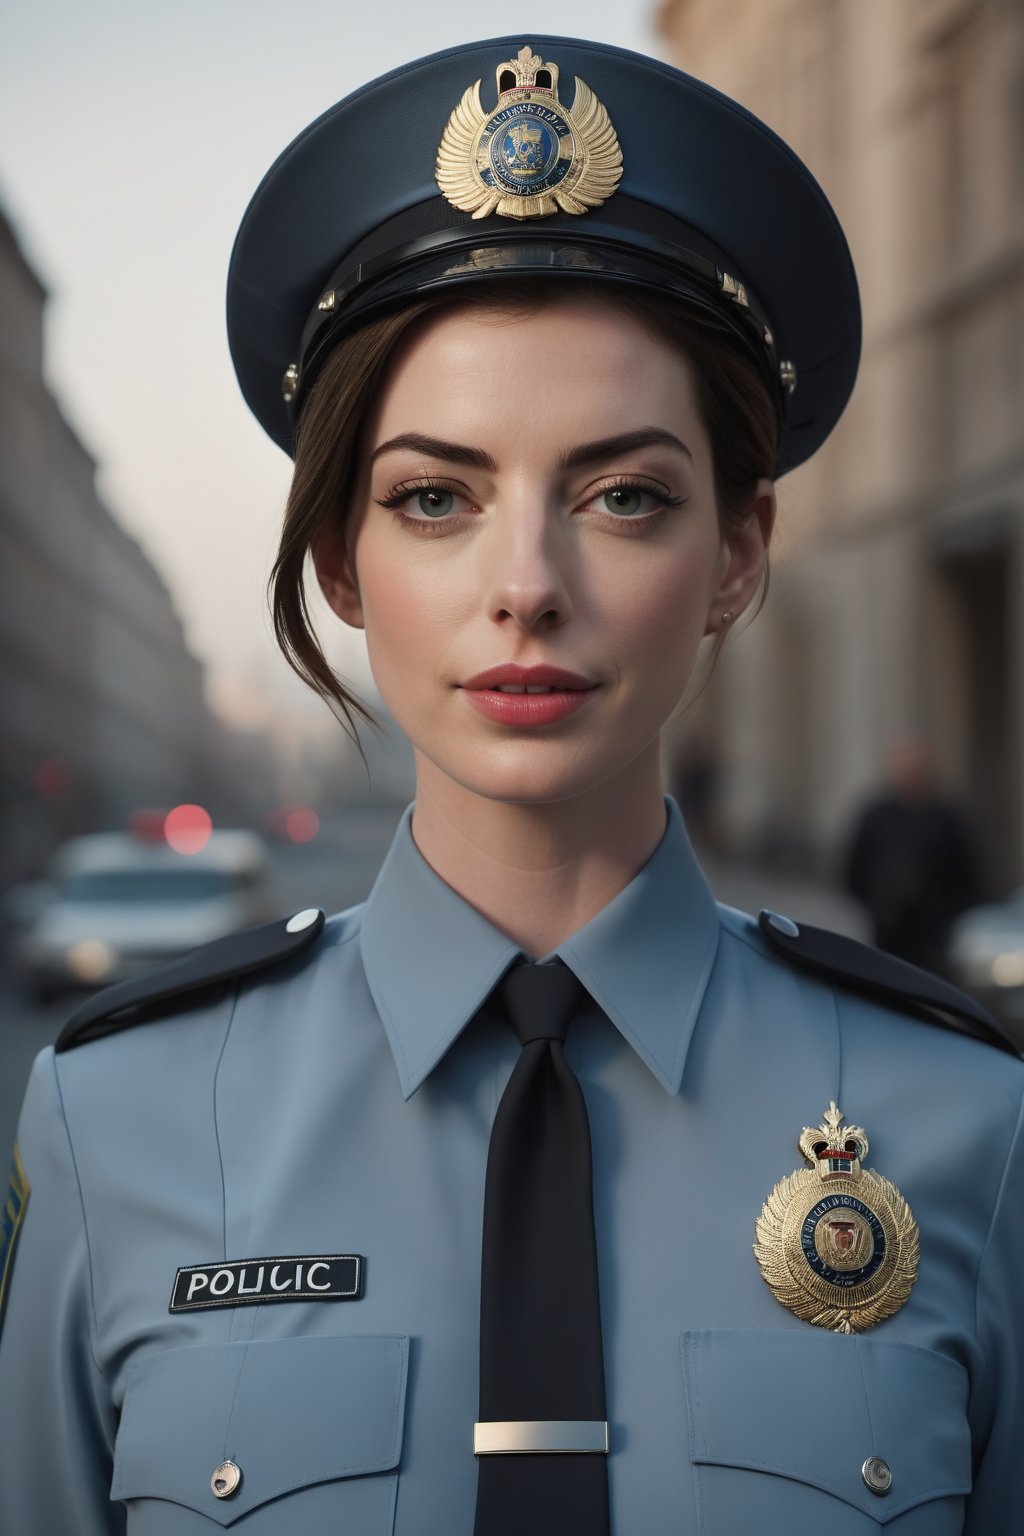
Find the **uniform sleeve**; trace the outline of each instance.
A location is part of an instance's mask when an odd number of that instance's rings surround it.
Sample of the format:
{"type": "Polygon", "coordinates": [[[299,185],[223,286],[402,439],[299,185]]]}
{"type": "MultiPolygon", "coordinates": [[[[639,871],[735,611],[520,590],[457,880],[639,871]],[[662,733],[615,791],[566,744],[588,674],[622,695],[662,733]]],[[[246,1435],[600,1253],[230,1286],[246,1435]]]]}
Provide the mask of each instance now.
{"type": "Polygon", "coordinates": [[[36,1058],[19,1123],[18,1154],[28,1190],[7,1273],[6,1298],[0,1334],[0,1531],[26,1536],[53,1536],[57,1532],[86,1536],[112,1536],[125,1530],[123,1506],[110,1503],[115,1412],[93,1354],[94,1331],[87,1237],[73,1157],[61,1103],[52,1048],[36,1058]]]}
{"type": "Polygon", "coordinates": [[[1014,1522],[1012,1512],[1019,1509],[1021,1457],[1024,1452],[1024,1127],[1019,1119],[1002,1179],[986,1246],[979,1262],[977,1330],[981,1367],[972,1391],[971,1407],[979,1449],[964,1536],[1004,1536],[1014,1522]]]}

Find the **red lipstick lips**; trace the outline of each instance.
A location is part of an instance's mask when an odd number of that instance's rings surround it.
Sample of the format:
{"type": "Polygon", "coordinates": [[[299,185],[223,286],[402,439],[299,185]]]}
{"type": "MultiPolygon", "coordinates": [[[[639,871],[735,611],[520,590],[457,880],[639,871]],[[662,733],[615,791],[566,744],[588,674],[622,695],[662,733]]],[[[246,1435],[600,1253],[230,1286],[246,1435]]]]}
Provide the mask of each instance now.
{"type": "Polygon", "coordinates": [[[580,675],[549,665],[526,667],[510,664],[504,664],[485,670],[460,685],[470,704],[487,719],[511,726],[544,726],[563,720],[580,708],[597,685],[580,675]]]}

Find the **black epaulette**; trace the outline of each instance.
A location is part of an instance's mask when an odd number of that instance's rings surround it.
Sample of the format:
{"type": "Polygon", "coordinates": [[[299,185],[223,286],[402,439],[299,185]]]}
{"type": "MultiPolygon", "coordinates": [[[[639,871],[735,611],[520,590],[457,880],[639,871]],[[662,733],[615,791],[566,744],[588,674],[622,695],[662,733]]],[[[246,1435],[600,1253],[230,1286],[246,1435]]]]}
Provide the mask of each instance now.
{"type": "Polygon", "coordinates": [[[767,910],[760,911],[759,928],[774,950],[792,963],[857,992],[882,1000],[905,1012],[986,1042],[1019,1058],[1022,1051],[1005,1029],[975,1000],[941,978],[917,966],[841,934],[809,926],[767,910]]]}
{"type": "Polygon", "coordinates": [[[198,1002],[199,996],[231,980],[269,969],[301,953],[320,935],[326,919],[323,910],[310,908],[297,914],[217,939],[141,976],[112,985],[86,1000],[70,1017],[58,1037],[55,1048],[58,1053],[160,1016],[186,997],[198,1002]]]}

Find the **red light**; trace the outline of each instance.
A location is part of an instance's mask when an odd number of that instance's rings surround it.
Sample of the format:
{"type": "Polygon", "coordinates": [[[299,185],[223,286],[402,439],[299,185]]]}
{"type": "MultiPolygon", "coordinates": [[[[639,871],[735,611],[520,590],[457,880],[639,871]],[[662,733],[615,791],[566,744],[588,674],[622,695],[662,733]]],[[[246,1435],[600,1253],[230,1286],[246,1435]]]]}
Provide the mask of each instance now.
{"type": "Polygon", "coordinates": [[[285,823],[287,836],[293,842],[303,844],[311,842],[317,835],[319,831],[319,819],[315,811],[309,808],[296,808],[288,812],[285,823]]]}
{"type": "Polygon", "coordinates": [[[168,844],[176,851],[182,854],[194,854],[200,852],[209,841],[212,831],[212,821],[206,809],[194,804],[182,804],[169,811],[164,821],[164,835],[168,844]]]}

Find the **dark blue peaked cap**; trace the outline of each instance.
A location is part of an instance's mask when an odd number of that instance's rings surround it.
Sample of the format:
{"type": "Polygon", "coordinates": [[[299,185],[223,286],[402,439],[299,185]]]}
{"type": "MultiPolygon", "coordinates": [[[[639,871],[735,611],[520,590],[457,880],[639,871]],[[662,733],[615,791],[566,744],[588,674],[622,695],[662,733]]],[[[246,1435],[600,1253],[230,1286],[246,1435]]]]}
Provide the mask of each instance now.
{"type": "Polygon", "coordinates": [[[348,96],[301,133],[271,167],[245,213],[233,250],[228,283],[228,330],[232,356],[245,399],[270,436],[291,453],[296,416],[323,357],[344,333],[411,298],[506,274],[610,281],[686,298],[714,318],[760,365],[779,407],[781,472],[809,458],[837,422],[853,386],[860,349],[860,311],[856,279],[845,237],[822,190],[787,144],[744,108],[691,76],[644,56],[594,42],[526,34],[449,49],[395,70],[348,96]],[[479,78],[484,112],[497,106],[496,70],[526,45],[557,68],[560,105],[571,109],[576,76],[604,103],[622,149],[622,180],[602,205],[577,214],[559,211],[539,218],[473,217],[442,197],[435,176],[438,149],[453,109],[479,78]]]}

